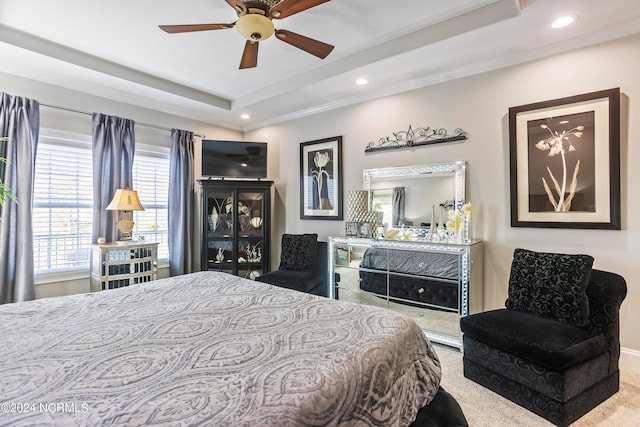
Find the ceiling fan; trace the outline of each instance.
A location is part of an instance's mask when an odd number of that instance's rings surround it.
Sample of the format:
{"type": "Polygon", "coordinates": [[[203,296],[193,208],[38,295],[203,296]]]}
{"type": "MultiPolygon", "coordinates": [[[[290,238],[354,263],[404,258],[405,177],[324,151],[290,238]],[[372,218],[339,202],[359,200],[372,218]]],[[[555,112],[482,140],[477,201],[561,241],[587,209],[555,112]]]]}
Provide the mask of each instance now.
{"type": "Polygon", "coordinates": [[[322,42],[287,30],[275,29],[272,19],[281,19],[322,4],[331,0],[224,0],[235,9],[238,15],[238,20],[232,23],[197,24],[179,25],[159,25],[161,29],[169,34],[235,28],[246,40],[239,69],[252,68],[257,66],[258,48],[259,42],[267,39],[275,34],[276,38],[318,57],[324,60],[335,47],[322,42]]]}
{"type": "Polygon", "coordinates": [[[246,154],[226,154],[226,157],[236,159],[239,161],[246,162],[250,164],[257,160],[259,160],[263,162],[266,161],[266,157],[262,151],[262,147],[247,146],[246,149],[246,154]]]}

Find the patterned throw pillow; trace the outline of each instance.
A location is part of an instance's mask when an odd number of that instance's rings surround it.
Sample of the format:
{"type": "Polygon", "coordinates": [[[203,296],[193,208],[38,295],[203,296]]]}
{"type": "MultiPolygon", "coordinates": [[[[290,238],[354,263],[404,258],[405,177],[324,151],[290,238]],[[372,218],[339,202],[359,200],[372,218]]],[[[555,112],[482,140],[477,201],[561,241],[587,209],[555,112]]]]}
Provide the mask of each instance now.
{"type": "Polygon", "coordinates": [[[586,293],[586,288],[589,282],[593,261],[593,257],[586,255],[572,255],[552,253],[543,253],[520,249],[515,249],[509,282],[509,292],[505,307],[535,314],[577,326],[586,326],[589,321],[589,302],[586,293]]]}
{"type": "Polygon", "coordinates": [[[281,257],[279,269],[282,270],[305,271],[313,271],[315,262],[317,239],[317,234],[304,234],[300,235],[288,234],[283,234],[281,248],[281,257]]]}

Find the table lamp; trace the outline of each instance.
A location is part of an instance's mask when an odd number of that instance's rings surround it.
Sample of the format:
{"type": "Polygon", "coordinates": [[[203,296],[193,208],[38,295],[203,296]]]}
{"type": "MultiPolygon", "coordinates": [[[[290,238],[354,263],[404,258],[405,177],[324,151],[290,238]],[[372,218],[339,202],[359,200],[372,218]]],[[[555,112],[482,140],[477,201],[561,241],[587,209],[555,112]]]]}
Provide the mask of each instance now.
{"type": "Polygon", "coordinates": [[[120,239],[115,243],[126,243],[131,241],[131,233],[135,224],[133,220],[133,211],[145,211],[139,199],[137,191],[129,189],[117,189],[112,200],[106,208],[107,210],[118,211],[120,212],[120,217],[117,223],[117,227],[120,232],[120,239]]]}

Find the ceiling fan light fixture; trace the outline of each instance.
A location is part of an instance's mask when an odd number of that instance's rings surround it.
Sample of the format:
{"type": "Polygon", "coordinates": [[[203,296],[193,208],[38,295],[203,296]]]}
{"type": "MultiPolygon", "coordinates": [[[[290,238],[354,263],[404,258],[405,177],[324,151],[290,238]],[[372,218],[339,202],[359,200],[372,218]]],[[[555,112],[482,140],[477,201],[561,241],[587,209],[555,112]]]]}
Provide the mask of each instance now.
{"type": "Polygon", "coordinates": [[[246,14],[239,17],[235,25],[236,29],[241,36],[247,40],[255,42],[266,40],[274,34],[275,29],[272,21],[268,18],[259,14],[246,14]]]}

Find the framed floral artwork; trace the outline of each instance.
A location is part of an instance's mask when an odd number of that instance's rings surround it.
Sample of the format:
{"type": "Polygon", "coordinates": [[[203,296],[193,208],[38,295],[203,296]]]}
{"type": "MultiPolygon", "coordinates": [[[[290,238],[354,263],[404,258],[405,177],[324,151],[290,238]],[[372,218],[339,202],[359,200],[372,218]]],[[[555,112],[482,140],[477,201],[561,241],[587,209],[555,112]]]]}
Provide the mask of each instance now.
{"type": "Polygon", "coordinates": [[[341,158],[342,136],[300,143],[300,219],[308,219],[343,220],[342,203],[342,171],[341,158]]]}
{"type": "Polygon", "coordinates": [[[621,226],[620,187],[620,89],[617,88],[509,108],[511,215],[511,227],[530,227],[608,229],[620,230],[621,226]]]}

